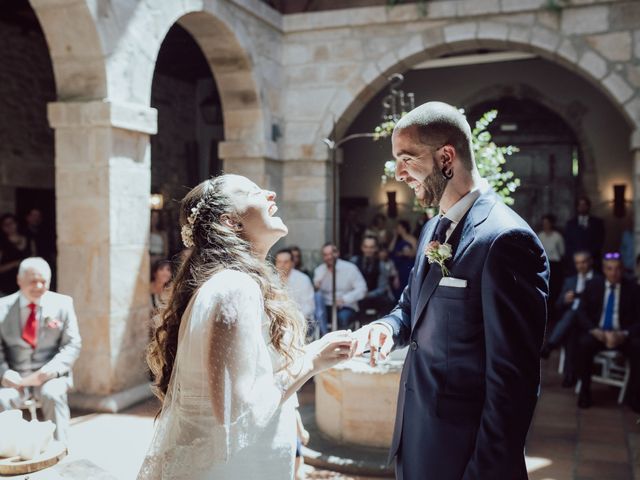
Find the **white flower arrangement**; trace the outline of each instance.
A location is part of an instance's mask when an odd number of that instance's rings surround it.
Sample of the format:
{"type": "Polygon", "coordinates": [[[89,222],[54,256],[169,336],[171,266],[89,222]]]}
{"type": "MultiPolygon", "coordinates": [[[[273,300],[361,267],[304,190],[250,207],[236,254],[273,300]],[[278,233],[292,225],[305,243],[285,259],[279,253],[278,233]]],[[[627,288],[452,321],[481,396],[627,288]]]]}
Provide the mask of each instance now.
{"type": "Polygon", "coordinates": [[[186,248],[191,248],[195,246],[195,243],[193,237],[193,225],[194,225],[201,208],[205,205],[205,200],[203,199],[198,202],[196,206],[191,209],[191,214],[187,218],[187,223],[184,224],[181,229],[181,237],[184,244],[186,248]]]}
{"type": "Polygon", "coordinates": [[[426,247],[424,253],[430,265],[431,264],[435,263],[439,265],[442,271],[443,276],[445,277],[449,275],[449,271],[445,265],[446,261],[452,257],[452,246],[447,243],[442,244],[437,241],[431,241],[426,247]]]}

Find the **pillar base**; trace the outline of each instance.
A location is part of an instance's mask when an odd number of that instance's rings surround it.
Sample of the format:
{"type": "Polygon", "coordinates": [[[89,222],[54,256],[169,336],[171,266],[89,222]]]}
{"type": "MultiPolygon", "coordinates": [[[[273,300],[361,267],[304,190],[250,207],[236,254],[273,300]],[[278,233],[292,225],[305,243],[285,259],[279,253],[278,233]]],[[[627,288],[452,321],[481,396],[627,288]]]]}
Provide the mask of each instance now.
{"type": "Polygon", "coordinates": [[[150,383],[144,383],[120,392],[105,396],[99,395],[84,394],[76,392],[69,393],[69,404],[72,409],[105,413],[117,413],[129,407],[147,399],[153,396],[150,383]]]}

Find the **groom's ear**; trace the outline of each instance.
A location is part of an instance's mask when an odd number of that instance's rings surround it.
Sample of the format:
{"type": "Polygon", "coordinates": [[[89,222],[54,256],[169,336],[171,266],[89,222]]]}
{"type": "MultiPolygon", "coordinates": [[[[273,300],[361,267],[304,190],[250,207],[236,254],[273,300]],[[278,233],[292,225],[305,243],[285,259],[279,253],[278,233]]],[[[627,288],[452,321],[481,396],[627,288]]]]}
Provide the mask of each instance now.
{"type": "Polygon", "coordinates": [[[448,170],[453,166],[453,162],[456,157],[456,152],[455,147],[448,144],[443,147],[441,151],[442,153],[442,168],[448,170]]]}

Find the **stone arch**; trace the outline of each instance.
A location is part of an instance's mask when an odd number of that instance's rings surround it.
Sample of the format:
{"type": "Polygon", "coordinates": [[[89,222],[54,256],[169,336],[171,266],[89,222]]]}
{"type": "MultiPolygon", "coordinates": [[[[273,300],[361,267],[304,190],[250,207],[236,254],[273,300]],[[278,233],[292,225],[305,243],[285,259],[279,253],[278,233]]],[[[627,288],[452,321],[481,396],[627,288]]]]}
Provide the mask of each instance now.
{"type": "Polygon", "coordinates": [[[401,49],[391,50],[375,61],[364,64],[359,74],[351,80],[346,89],[337,91],[324,116],[321,125],[322,136],[329,135],[333,128],[333,119],[339,119],[335,126],[335,137],[343,136],[351,123],[362,109],[386,84],[387,77],[393,73],[406,71],[419,63],[442,55],[480,49],[504,49],[530,52],[566,68],[584,78],[605,94],[633,130],[640,130],[640,122],[635,119],[631,105],[634,92],[618,74],[610,70],[606,61],[583,41],[575,37],[570,38],[544,27],[494,22],[464,22],[435,27],[415,34],[408,38],[401,49]]]}
{"type": "Polygon", "coordinates": [[[101,99],[107,96],[107,78],[102,44],[94,19],[87,3],[83,2],[70,2],[63,0],[31,0],[30,3],[40,23],[49,47],[55,80],[58,100],[63,101],[78,100],[101,99]]]}
{"type": "Polygon", "coordinates": [[[519,84],[506,86],[498,84],[476,92],[464,99],[460,106],[468,111],[472,106],[504,96],[508,89],[508,94],[519,99],[529,100],[538,103],[559,116],[571,130],[575,136],[580,148],[581,160],[585,173],[583,180],[586,191],[591,193],[597,191],[597,172],[595,156],[591,142],[582,125],[582,114],[584,107],[580,105],[562,105],[538,91],[529,85],[519,84]]]}
{"type": "MultiPolygon", "coordinates": [[[[226,143],[252,145],[254,149],[263,149],[252,153],[256,155],[262,154],[266,143],[268,128],[262,103],[261,86],[254,70],[254,46],[240,13],[223,2],[204,2],[200,0],[188,0],[184,2],[146,2],[137,4],[134,10],[128,13],[130,19],[120,18],[120,23],[114,14],[109,21],[101,21],[99,28],[106,40],[106,51],[112,51],[107,67],[109,98],[119,101],[149,105],[155,63],[163,41],[171,26],[177,22],[191,34],[207,59],[220,94],[223,110],[226,143]]],[[[119,17],[124,17],[128,12],[117,11],[119,17]]]]}

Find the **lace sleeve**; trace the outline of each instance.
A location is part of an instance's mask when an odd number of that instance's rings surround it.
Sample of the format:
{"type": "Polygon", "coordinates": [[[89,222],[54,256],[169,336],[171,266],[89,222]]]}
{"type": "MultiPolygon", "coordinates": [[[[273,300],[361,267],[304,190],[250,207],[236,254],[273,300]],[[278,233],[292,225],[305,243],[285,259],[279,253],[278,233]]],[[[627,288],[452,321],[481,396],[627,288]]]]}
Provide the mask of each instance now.
{"type": "Polygon", "coordinates": [[[241,285],[234,283],[226,288],[217,301],[219,308],[214,309],[208,352],[209,388],[213,414],[217,424],[224,427],[227,451],[225,457],[229,457],[239,450],[254,442],[271,419],[282,400],[284,386],[282,380],[274,375],[265,341],[262,334],[263,308],[262,296],[258,286],[247,274],[241,285]]]}
{"type": "Polygon", "coordinates": [[[184,473],[207,472],[218,464],[226,464],[242,449],[256,444],[270,426],[281,403],[286,382],[280,372],[274,373],[268,347],[262,332],[264,313],[262,296],[258,285],[246,274],[234,271],[223,271],[204,284],[191,302],[181,321],[177,356],[168,389],[149,450],[138,477],[138,480],[191,478],[184,473]]]}

